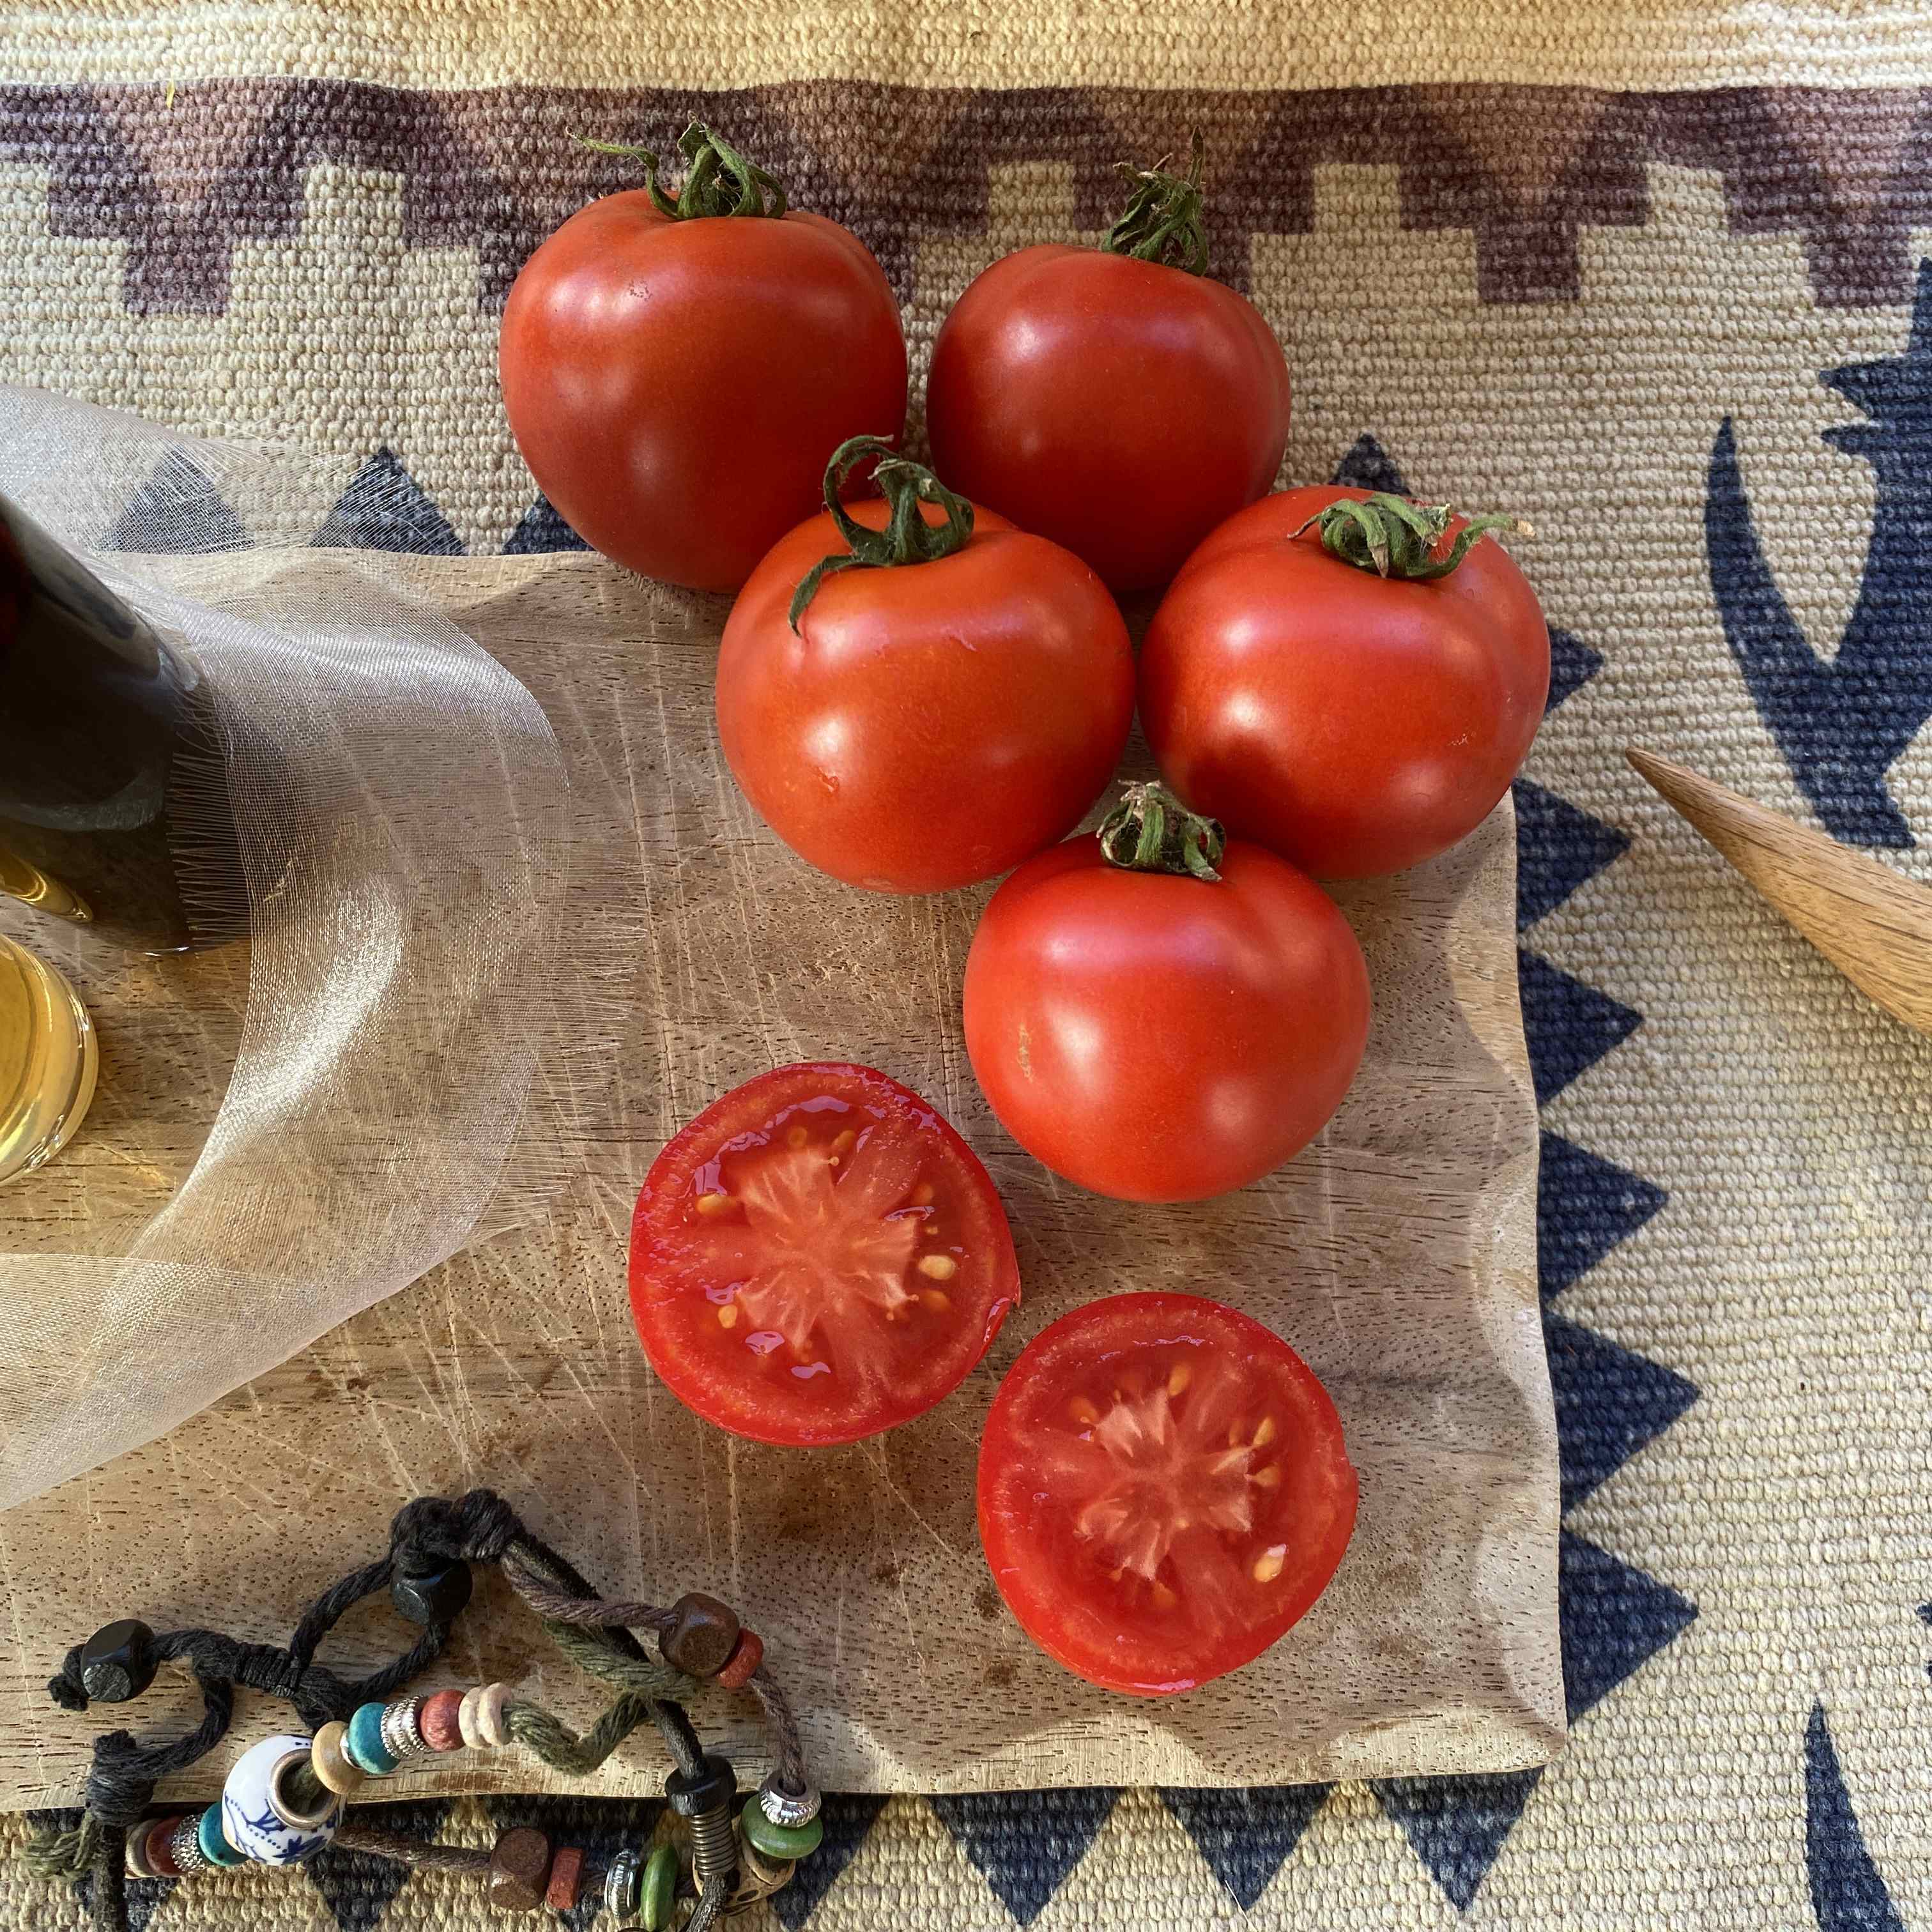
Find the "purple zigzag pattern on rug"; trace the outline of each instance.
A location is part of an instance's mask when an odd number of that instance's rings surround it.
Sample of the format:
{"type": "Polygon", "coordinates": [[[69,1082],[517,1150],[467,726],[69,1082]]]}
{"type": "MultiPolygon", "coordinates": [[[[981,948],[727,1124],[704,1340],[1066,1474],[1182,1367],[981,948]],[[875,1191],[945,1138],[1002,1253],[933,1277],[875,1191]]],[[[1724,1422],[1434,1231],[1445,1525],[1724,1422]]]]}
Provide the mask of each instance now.
{"type": "Polygon", "coordinates": [[[1479,293],[1490,302],[1568,301],[1580,292],[1579,231],[1642,224],[1651,213],[1647,166],[1665,164],[1718,172],[1734,232],[1802,236],[1818,300],[1826,305],[1881,305],[1908,298],[1911,232],[1932,225],[1932,90],[1742,88],[1658,93],[1483,84],[1297,91],[920,88],[856,81],[800,81],[744,90],[504,88],[442,92],[314,77],[145,85],[13,85],[0,87],[0,158],[46,166],[52,232],[125,241],[124,301],[135,312],[222,313],[236,243],[292,238],[302,220],[308,170],[324,161],[391,171],[403,179],[404,240],[411,248],[476,247],[481,302],[497,306],[530,250],[566,215],[595,196],[639,184],[635,164],[582,148],[576,135],[667,147],[688,117],[710,118],[786,180],[796,202],[849,224],[875,249],[903,297],[921,240],[984,230],[991,170],[1012,161],[1058,161],[1072,170],[1079,224],[1097,228],[1118,212],[1117,164],[1182,148],[1191,128],[1208,131],[1216,273],[1244,282],[1252,235],[1306,232],[1314,224],[1314,170],[1339,163],[1395,167],[1406,226],[1474,232],[1479,293]]]}

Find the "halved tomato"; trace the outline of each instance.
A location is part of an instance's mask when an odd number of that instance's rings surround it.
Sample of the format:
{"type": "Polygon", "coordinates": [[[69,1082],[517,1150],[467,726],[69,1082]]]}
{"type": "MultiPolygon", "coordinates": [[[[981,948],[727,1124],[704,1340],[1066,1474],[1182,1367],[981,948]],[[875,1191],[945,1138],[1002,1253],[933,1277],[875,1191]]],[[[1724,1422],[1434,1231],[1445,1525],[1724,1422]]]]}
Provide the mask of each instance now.
{"type": "Polygon", "coordinates": [[[805,1064],[779,1069],[746,1082],[703,1112],[667,1144],[649,1172],[634,1214],[629,1268],[633,1312],[647,1358],[670,1390],[700,1416],[746,1438],[788,1447],[847,1442],[910,1420],[950,1394],[979,1361],[1019,1293],[1017,1261],[1005,1212],[983,1166],[950,1124],[916,1094],[879,1072],[845,1064],[805,1064]]]}
{"type": "Polygon", "coordinates": [[[1182,1692],[1251,1661],[1309,1610],[1337,1569],[1354,1525],[1358,1489],[1334,1406],[1315,1375],[1285,1342],[1251,1318],[1210,1300],[1176,1293],[1134,1293],[1091,1302],[1052,1324],[1022,1352],[994,1397],[982,1438],[976,1492],[980,1536],[998,1586],[1027,1634],[1058,1663],[1102,1688],[1150,1696],[1182,1692]]]}

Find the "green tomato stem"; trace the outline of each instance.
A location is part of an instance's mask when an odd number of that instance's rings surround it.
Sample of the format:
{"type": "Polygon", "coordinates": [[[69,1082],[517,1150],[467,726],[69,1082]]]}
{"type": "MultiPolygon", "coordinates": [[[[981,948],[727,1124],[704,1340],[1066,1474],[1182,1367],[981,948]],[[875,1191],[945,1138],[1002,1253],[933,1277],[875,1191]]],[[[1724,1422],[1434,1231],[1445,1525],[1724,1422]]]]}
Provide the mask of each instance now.
{"type": "Polygon", "coordinates": [[[656,152],[641,147],[576,137],[580,145],[592,151],[637,159],[644,164],[646,189],[658,212],[672,220],[744,216],[777,219],[785,214],[788,204],[784,190],[770,174],[745,158],[703,124],[693,121],[676,144],[687,166],[683,184],[674,198],[659,184],[660,160],[656,152]]]}
{"type": "Polygon", "coordinates": [[[1102,240],[1101,250],[1175,267],[1197,275],[1204,272],[1209,256],[1204,228],[1202,181],[1204,142],[1198,129],[1190,136],[1190,168],[1185,178],[1166,172],[1168,156],[1149,170],[1135,170],[1130,164],[1121,164],[1120,172],[1134,188],[1128,206],[1102,240]]]}
{"type": "Polygon", "coordinates": [[[789,622],[797,633],[801,618],[826,575],[854,568],[883,568],[936,562],[961,550],[972,535],[975,514],[971,503],[942,484],[931,470],[898,453],[889,442],[874,436],[850,438],[834,452],[823,480],[825,506],[850,547],[848,553],[824,557],[801,580],[790,604],[789,622]],[[842,500],[840,489],[853,470],[867,460],[875,460],[874,478],[890,508],[884,528],[872,529],[853,518],[842,500]],[[944,508],[946,520],[936,526],[926,520],[920,507],[928,502],[944,508]]]}
{"type": "Polygon", "coordinates": [[[1289,542],[1318,526],[1324,549],[1350,566],[1388,578],[1425,582],[1447,576],[1459,566],[1476,542],[1493,531],[1504,529],[1526,537],[1534,534],[1528,524],[1506,515],[1486,514],[1470,518],[1445,556],[1438,558],[1435,553],[1456,512],[1447,505],[1418,505],[1392,494],[1374,493],[1364,501],[1343,497],[1320,511],[1290,534],[1289,542]]]}
{"type": "Polygon", "coordinates": [[[1191,812],[1166,786],[1156,782],[1126,785],[1122,799],[1100,826],[1098,836],[1102,854],[1108,863],[1123,869],[1189,876],[1209,883],[1217,881],[1226,844],[1225,830],[1217,820],[1191,812]]]}

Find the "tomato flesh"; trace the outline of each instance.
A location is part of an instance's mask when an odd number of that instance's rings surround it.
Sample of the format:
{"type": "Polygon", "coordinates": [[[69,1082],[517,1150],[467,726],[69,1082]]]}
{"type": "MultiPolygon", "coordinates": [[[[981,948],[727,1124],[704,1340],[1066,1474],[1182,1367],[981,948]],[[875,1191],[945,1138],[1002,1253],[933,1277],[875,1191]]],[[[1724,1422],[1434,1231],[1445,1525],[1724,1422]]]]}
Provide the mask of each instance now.
{"type": "Polygon", "coordinates": [[[1024,1350],[995,1396],[982,1441],[976,1490],[981,1540],[1000,1592],[1028,1635],[1058,1663],[1102,1688],[1149,1696],[1181,1692],[1252,1660],[1308,1611],[1338,1568],[1354,1526],[1358,1488],[1334,1406],[1318,1379],[1287,1344],[1258,1322],[1224,1305],[1186,1294],[1143,1292],[1090,1303],[1055,1322],[1024,1350]]]}
{"type": "Polygon", "coordinates": [[[1005,1214],[984,1168],[954,1130],[917,1095],[873,1069],[817,1063],[780,1069],[740,1087],[699,1115],[667,1146],[648,1174],[634,1216],[629,1274],[634,1314],[646,1354],[664,1383],[694,1412],[734,1433],[790,1446],[848,1442],[911,1419],[952,1391],[979,1360],[1018,1294],[1017,1263],[1005,1214]]]}

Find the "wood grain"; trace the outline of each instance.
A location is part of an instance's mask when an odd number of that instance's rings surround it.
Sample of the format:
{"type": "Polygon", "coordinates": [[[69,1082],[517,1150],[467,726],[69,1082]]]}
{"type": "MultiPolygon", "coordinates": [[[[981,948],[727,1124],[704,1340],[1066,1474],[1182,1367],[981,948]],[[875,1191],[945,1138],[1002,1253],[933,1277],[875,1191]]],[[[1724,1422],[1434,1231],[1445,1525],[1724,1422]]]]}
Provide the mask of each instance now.
{"type": "MultiPolygon", "coordinates": [[[[1370,958],[1377,1014],[1361,1077],[1318,1143],[1264,1184],[1183,1208],[1122,1207],[1055,1180],[1000,1132],[973,1083],[958,1033],[958,977],[983,891],[904,901],[854,892],[808,872],[756,823],[720,766],[711,729],[710,682],[722,604],[629,580],[595,558],[398,562],[538,694],[564,746],[574,787],[568,922],[556,962],[560,1024],[516,1160],[529,1184],[508,1227],[153,1444],[0,1517],[0,1585],[12,1612],[0,1663],[0,1804],[70,1802],[93,1732],[129,1720],[162,1730],[189,1720],[190,1699],[172,1676],[140,1706],[73,1718],[50,1709],[40,1687],[64,1649],[116,1614],[281,1638],[302,1598],[369,1554],[403,1498],[490,1483],[607,1588],[664,1600],[696,1587],[731,1600],[765,1638],[829,1786],[922,1790],[1091,1783],[1248,1784],[1525,1766],[1546,1759],[1564,1731],[1556,1612],[1556,1442],[1534,1278],[1536,1119],[1516,992],[1513,822],[1508,802],[1472,839],[1430,867],[1340,896],[1370,958]],[[1112,1697],[1074,1680],[1033,1649],[999,1604],[978,1550],[971,1502],[979,1425],[1000,1375],[1046,1321],[1094,1295],[1130,1288],[1185,1288],[1233,1301],[1288,1336],[1335,1394],[1363,1484],[1360,1528],[1335,1584],[1300,1627],[1234,1678],[1160,1705],[1112,1697]],[[962,1391],[921,1420],[849,1449],[795,1453],[742,1443],[698,1423],[655,1382],[634,1340],[624,1288],[627,1219],[643,1172],[674,1126],[740,1079],[785,1060],[836,1054],[877,1064],[940,1105],[986,1160],[1010,1209],[1022,1260],[1025,1302],[962,1391]]],[[[178,1179],[219,1094],[239,993],[233,960],[132,964],[63,954],[103,1022],[104,1100],[64,1160],[0,1196],[0,1246],[61,1246],[151,1205],[178,1179]]],[[[595,1702],[491,1580],[435,1683],[518,1678],[582,1718],[595,1702]]],[[[380,1607],[358,1614],[324,1653],[353,1663],[394,1648],[399,1628],[380,1607]]],[[[523,1758],[441,1775],[440,1788],[547,1788],[560,1781],[523,1758]]],[[[695,1714],[748,1763],[754,1726],[740,1700],[708,1693],[695,1714]]],[[[174,566],[206,596],[241,595],[258,561],[231,558],[174,566]]],[[[655,1792],[662,1768],[643,1749],[621,1753],[590,1788],[655,1792]]],[[[204,1794],[268,1714],[245,1702],[232,1743],[182,1781],[204,1794]]]]}
{"type": "Polygon", "coordinates": [[[1625,754],[1633,767],[1730,862],[1772,907],[1876,1004],[1910,1028],[1932,1035],[1932,891],[1832,838],[1648,751],[1632,747],[1625,754]]]}

